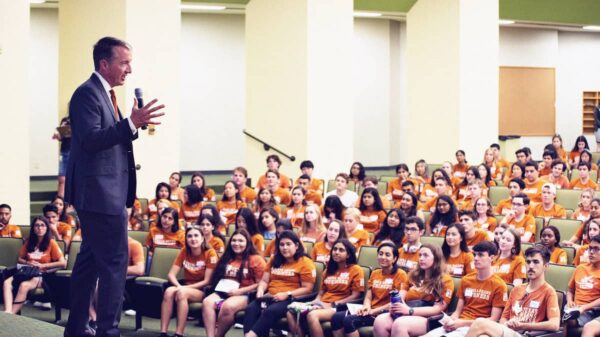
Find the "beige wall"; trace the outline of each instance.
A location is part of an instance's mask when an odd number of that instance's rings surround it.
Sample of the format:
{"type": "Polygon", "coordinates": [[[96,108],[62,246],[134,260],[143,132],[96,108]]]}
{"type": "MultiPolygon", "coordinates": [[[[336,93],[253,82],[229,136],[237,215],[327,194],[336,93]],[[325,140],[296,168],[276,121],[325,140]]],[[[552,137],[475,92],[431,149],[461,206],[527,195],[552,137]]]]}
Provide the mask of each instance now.
{"type": "Polygon", "coordinates": [[[30,17],[28,1],[0,0],[0,73],[2,77],[0,84],[0,93],[2,93],[2,113],[3,126],[0,132],[0,158],[2,158],[2,165],[0,181],[0,203],[6,203],[11,205],[13,212],[12,223],[21,224],[29,224],[30,205],[29,188],[29,102],[32,94],[29,79],[29,23],[30,17]]]}

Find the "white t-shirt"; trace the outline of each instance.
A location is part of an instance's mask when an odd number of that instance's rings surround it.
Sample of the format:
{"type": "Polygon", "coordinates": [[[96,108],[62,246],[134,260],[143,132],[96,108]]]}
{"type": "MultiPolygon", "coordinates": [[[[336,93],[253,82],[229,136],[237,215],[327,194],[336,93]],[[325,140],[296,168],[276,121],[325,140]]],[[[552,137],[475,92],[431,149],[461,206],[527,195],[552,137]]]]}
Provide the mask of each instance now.
{"type": "Polygon", "coordinates": [[[355,192],[347,190],[345,192],[342,196],[340,196],[336,194],[336,190],[332,190],[325,195],[325,200],[329,195],[334,195],[339,197],[342,203],[346,208],[355,207],[356,207],[356,203],[359,197],[358,196],[355,192]]]}

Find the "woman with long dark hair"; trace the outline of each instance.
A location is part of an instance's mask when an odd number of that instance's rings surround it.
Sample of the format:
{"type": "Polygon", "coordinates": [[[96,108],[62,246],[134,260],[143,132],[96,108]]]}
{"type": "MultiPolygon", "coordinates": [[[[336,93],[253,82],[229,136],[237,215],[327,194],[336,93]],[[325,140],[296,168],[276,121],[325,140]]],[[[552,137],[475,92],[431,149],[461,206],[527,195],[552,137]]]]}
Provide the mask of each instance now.
{"type": "Polygon", "coordinates": [[[458,212],[457,207],[453,200],[450,196],[444,195],[438,198],[436,203],[435,210],[432,214],[426,227],[426,233],[429,235],[439,236],[441,237],[445,236],[445,232],[447,227],[451,224],[457,222],[457,216],[458,212]]]}
{"type": "Polygon", "coordinates": [[[252,211],[248,208],[241,208],[236,215],[236,230],[245,229],[250,235],[252,243],[258,252],[258,253],[262,254],[265,249],[265,243],[264,238],[259,229],[258,224],[254,215],[252,211]]]}
{"type": "Polygon", "coordinates": [[[446,271],[446,264],[440,247],[430,244],[423,244],[419,251],[419,263],[408,275],[408,288],[403,288],[398,292],[403,301],[392,304],[389,313],[379,315],[374,321],[374,335],[379,337],[390,336],[421,336],[427,332],[427,317],[439,314],[446,309],[452,298],[454,287],[453,280],[446,271]]]}
{"type": "Polygon", "coordinates": [[[49,228],[50,223],[45,217],[37,216],[32,221],[30,227],[30,238],[26,240],[19,253],[18,263],[29,266],[26,268],[34,268],[41,273],[32,277],[23,277],[18,273],[6,279],[3,286],[5,312],[15,314],[20,311],[27,297],[29,291],[43,286],[43,282],[41,272],[56,268],[65,268],[66,262],[60,249],[57,243],[51,238],[49,228]]]}
{"type": "Polygon", "coordinates": [[[343,215],[346,208],[343,204],[338,196],[334,195],[329,195],[325,200],[322,208],[323,220],[323,224],[328,224],[333,220],[343,221],[343,215]]]}
{"type": "Polygon", "coordinates": [[[257,289],[256,299],[249,304],[245,312],[244,323],[244,329],[245,337],[268,337],[272,325],[286,315],[288,306],[293,299],[310,293],[316,281],[316,268],[312,260],[305,255],[305,250],[298,236],[292,230],[286,230],[279,234],[275,242],[275,256],[269,260],[257,289]]]}
{"type": "Polygon", "coordinates": [[[373,244],[378,245],[384,242],[388,241],[393,242],[396,246],[400,247],[403,243],[404,235],[404,226],[406,219],[405,215],[401,210],[397,209],[391,209],[387,214],[379,231],[375,235],[373,244]]]}
{"type": "Polygon", "coordinates": [[[361,200],[359,208],[360,212],[361,212],[360,221],[364,229],[374,233],[378,231],[386,215],[381,198],[376,188],[369,187],[364,189],[361,195],[361,200]]]}
{"type": "Polygon", "coordinates": [[[462,277],[474,270],[474,256],[470,251],[467,244],[465,230],[463,226],[457,222],[448,226],[442,246],[442,251],[447,264],[448,272],[452,277],[462,277]]]}
{"type": "Polygon", "coordinates": [[[237,229],[232,235],[224,254],[219,261],[211,278],[210,287],[215,290],[222,279],[236,281],[239,286],[226,292],[216,291],[203,300],[202,313],[204,325],[207,337],[223,337],[234,323],[236,312],[245,309],[249,302],[249,294],[256,290],[263,275],[266,264],[263,258],[257,251],[250,239],[250,234],[244,229],[237,229]]]}
{"type": "MultiPolygon", "coordinates": [[[[224,190],[222,200],[218,201],[216,205],[223,222],[227,225],[235,223],[235,217],[239,209],[247,207],[246,205],[241,199],[238,188],[233,181],[227,181],[224,185],[224,190]]],[[[224,227],[223,230],[219,230],[222,232],[226,229],[224,227]]]]}

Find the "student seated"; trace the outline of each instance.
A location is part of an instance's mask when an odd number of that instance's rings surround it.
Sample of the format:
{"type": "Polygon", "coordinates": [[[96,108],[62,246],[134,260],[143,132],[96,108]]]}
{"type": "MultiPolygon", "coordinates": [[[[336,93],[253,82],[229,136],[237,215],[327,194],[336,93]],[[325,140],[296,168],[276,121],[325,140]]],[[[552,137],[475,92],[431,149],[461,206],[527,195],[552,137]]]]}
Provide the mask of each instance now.
{"type": "Polygon", "coordinates": [[[536,217],[540,217],[544,218],[544,225],[548,225],[549,220],[552,218],[566,219],[566,210],[562,206],[555,203],[556,195],[556,186],[550,183],[545,183],[542,187],[541,198],[542,202],[534,206],[530,207],[529,211],[529,215],[536,217]]]}
{"type": "MultiPolygon", "coordinates": [[[[277,154],[271,154],[266,159],[267,169],[277,171],[279,176],[279,180],[277,183],[278,187],[285,189],[290,189],[292,185],[290,178],[280,173],[279,174],[281,164],[282,164],[281,160],[277,154]]],[[[257,190],[264,188],[266,188],[268,184],[267,179],[268,178],[265,174],[264,176],[260,176],[256,185],[257,190]]]]}
{"type": "Polygon", "coordinates": [[[215,192],[213,189],[206,186],[205,181],[204,175],[200,172],[196,172],[191,175],[190,185],[196,186],[200,190],[202,198],[202,201],[216,201],[216,197],[215,192]]]}
{"type": "Polygon", "coordinates": [[[162,247],[181,248],[185,246],[185,232],[179,228],[179,220],[178,213],[172,208],[166,208],[162,213],[156,226],[151,227],[144,245],[148,247],[148,265],[150,265],[155,246],[156,247],[162,247]]]}
{"type": "Polygon", "coordinates": [[[544,184],[546,182],[539,178],[538,166],[537,162],[529,160],[525,165],[525,188],[522,192],[527,195],[533,206],[541,202],[541,197],[542,187],[544,184]]]}
{"type": "Polygon", "coordinates": [[[265,247],[265,243],[264,238],[261,233],[259,229],[257,221],[252,212],[249,208],[241,208],[236,215],[236,230],[245,229],[249,234],[251,238],[251,242],[254,246],[259,254],[263,254],[265,247]]]}
{"type": "Polygon", "coordinates": [[[600,234],[591,239],[589,246],[589,263],[585,263],[578,266],[570,279],[567,291],[567,301],[566,308],[579,311],[579,316],[576,321],[569,321],[569,325],[583,326],[589,322],[600,317],[600,310],[594,309],[600,306],[600,234]]]}
{"type": "Polygon", "coordinates": [[[308,327],[308,332],[310,337],[324,337],[321,321],[330,321],[335,313],[336,306],[359,299],[360,295],[364,292],[364,273],[361,267],[357,263],[356,252],[353,245],[346,239],[342,239],[335,242],[332,249],[330,258],[326,266],[318,295],[313,301],[306,303],[314,308],[305,315],[299,315],[300,321],[296,320],[297,314],[288,311],[287,316],[289,331],[294,332],[295,336],[302,337],[306,336],[304,322],[308,327]]]}
{"type": "Polygon", "coordinates": [[[297,180],[298,186],[302,187],[306,192],[304,199],[307,205],[313,204],[321,207],[323,201],[322,192],[322,184],[320,180],[315,179],[311,180],[310,176],[302,174],[297,180]],[[319,182],[319,188],[321,192],[314,190],[315,186],[312,184],[315,182],[319,182]]]}
{"type": "Polygon", "coordinates": [[[323,182],[319,179],[313,177],[314,166],[313,162],[309,160],[301,161],[300,168],[302,174],[301,177],[297,180],[297,184],[301,184],[299,180],[303,177],[308,178],[308,185],[303,187],[307,190],[307,195],[312,192],[316,195],[323,196],[323,182]]]}
{"type": "Polygon", "coordinates": [[[476,213],[469,211],[463,210],[459,212],[459,222],[463,227],[465,232],[465,236],[464,238],[469,249],[471,249],[478,243],[484,241],[491,240],[488,236],[488,232],[481,229],[476,228],[475,223],[476,213]]]}
{"type": "Polygon", "coordinates": [[[587,231],[588,224],[593,220],[600,217],[600,198],[594,198],[590,203],[590,207],[589,218],[581,224],[575,233],[574,233],[570,239],[562,241],[562,245],[569,247],[573,247],[577,250],[580,246],[580,245],[589,243],[588,238],[584,235],[587,231]]]}
{"type": "Polygon", "coordinates": [[[257,219],[260,219],[259,215],[263,210],[269,208],[273,208],[280,216],[282,213],[281,209],[277,202],[273,196],[273,194],[269,189],[264,188],[259,190],[257,198],[253,208],[253,211],[257,219]]]}
{"type": "Polygon", "coordinates": [[[188,185],[184,190],[184,201],[181,206],[181,212],[186,225],[191,225],[196,222],[200,215],[203,204],[203,196],[200,188],[194,185],[188,185]]]}
{"type": "Polygon", "coordinates": [[[512,197],[512,210],[502,219],[501,224],[506,224],[518,233],[522,242],[535,242],[535,237],[536,226],[535,219],[530,215],[526,214],[526,210],[531,201],[526,194],[522,193],[512,197]]]}
{"type": "Polygon", "coordinates": [[[180,185],[182,177],[181,173],[179,172],[172,172],[169,178],[170,194],[170,200],[176,201],[177,200],[184,202],[183,201],[185,197],[184,194],[184,190],[180,185]]]}
{"type": "Polygon", "coordinates": [[[407,165],[402,163],[396,166],[396,172],[397,178],[394,179],[388,182],[387,191],[386,197],[390,200],[396,201],[400,201],[403,194],[402,183],[410,178],[410,173],[407,165]]]}
{"type": "Polygon", "coordinates": [[[587,162],[580,161],[577,166],[579,173],[579,177],[572,180],[571,179],[570,186],[571,189],[577,189],[582,190],[580,189],[590,188],[594,190],[598,190],[598,184],[592,180],[590,176],[591,164],[587,162]]]}
{"type": "Polygon", "coordinates": [[[358,196],[356,192],[348,190],[347,186],[350,180],[349,176],[344,173],[338,173],[335,178],[335,189],[325,194],[325,198],[334,195],[338,197],[342,203],[345,208],[354,207],[358,199],[358,196]]]}
{"type": "Polygon", "coordinates": [[[312,290],[316,279],[316,268],[312,260],[306,256],[304,248],[298,236],[292,230],[286,230],[279,235],[275,242],[276,252],[274,257],[269,260],[257,289],[256,299],[249,304],[245,312],[244,321],[244,337],[258,337],[268,336],[272,325],[280,319],[286,316],[288,306],[295,298],[309,294],[312,290]]]}
{"type": "Polygon", "coordinates": [[[291,201],[291,196],[290,192],[288,188],[284,188],[280,186],[280,179],[281,175],[277,170],[269,169],[265,174],[266,184],[265,188],[269,190],[272,194],[277,204],[289,204],[291,201]]]}
{"type": "Polygon", "coordinates": [[[291,192],[291,202],[288,206],[285,218],[289,219],[292,223],[293,227],[297,228],[301,228],[303,223],[305,207],[307,204],[305,198],[306,191],[303,187],[299,186],[295,186],[291,192]]]}
{"type": "Polygon", "coordinates": [[[560,311],[555,290],[545,279],[545,271],[547,270],[550,256],[549,252],[543,247],[531,247],[526,250],[525,255],[529,283],[515,286],[511,292],[502,312],[502,317],[498,323],[485,317],[478,317],[468,330],[467,337],[477,337],[485,335],[491,337],[520,337],[522,331],[557,331],[560,326],[560,311]]]}
{"type": "Polygon", "coordinates": [[[455,203],[451,197],[446,195],[441,195],[437,200],[435,207],[435,211],[431,215],[427,224],[426,225],[426,233],[429,235],[437,236],[441,237],[445,236],[446,227],[457,221],[457,217],[458,211],[457,207],[455,203]]]}
{"type": "Polygon", "coordinates": [[[195,226],[199,228],[202,234],[204,240],[209,244],[211,248],[215,250],[219,258],[222,256],[225,250],[225,243],[226,239],[216,228],[215,224],[213,222],[214,218],[210,216],[205,214],[200,216],[195,226]]]}
{"type": "MultiPolygon", "coordinates": [[[[246,204],[242,201],[240,196],[237,187],[233,181],[227,181],[224,185],[224,189],[222,199],[218,201],[216,205],[220,216],[224,224],[227,225],[235,223],[235,216],[239,209],[246,207],[246,204]]],[[[224,227],[223,230],[219,229],[223,234],[224,227]]]]}
{"type": "Polygon", "coordinates": [[[551,166],[551,170],[550,174],[542,176],[541,179],[545,180],[555,185],[557,189],[570,189],[570,183],[568,179],[564,174],[566,170],[566,165],[561,159],[557,159],[552,162],[551,166]]]}
{"type": "Polygon", "coordinates": [[[346,209],[337,195],[331,195],[326,198],[321,210],[323,218],[323,223],[327,226],[330,222],[334,220],[343,221],[343,215],[346,209]]]}
{"type": "Polygon", "coordinates": [[[19,226],[10,224],[10,220],[12,215],[12,211],[11,207],[7,204],[0,204],[0,237],[17,238],[22,238],[22,234],[20,230],[19,226]]]}
{"type": "Polygon", "coordinates": [[[316,243],[316,242],[321,240],[325,235],[326,229],[323,223],[319,208],[315,205],[306,206],[306,207],[301,228],[299,234],[301,241],[316,243]]]}
{"type": "Polygon", "coordinates": [[[551,254],[550,258],[550,262],[555,264],[559,264],[566,265],[568,261],[567,258],[567,254],[560,246],[560,233],[557,227],[550,225],[543,228],[540,234],[540,244],[546,248],[549,252],[551,254]]]}
{"type": "Polygon", "coordinates": [[[58,209],[55,205],[51,204],[44,205],[43,212],[44,216],[49,220],[49,225],[48,230],[50,234],[51,238],[57,241],[62,240],[65,244],[67,250],[71,241],[72,232],[72,228],[69,224],[59,221],[58,209]]]}
{"type": "Polygon", "coordinates": [[[335,242],[341,239],[346,239],[347,235],[344,227],[342,223],[337,220],[333,220],[329,225],[322,240],[316,243],[313,248],[311,252],[311,258],[316,262],[321,262],[327,264],[330,258],[331,254],[331,250],[335,242]]]}
{"type": "Polygon", "coordinates": [[[276,230],[275,234],[275,238],[271,240],[269,244],[266,247],[263,256],[270,259],[274,258],[276,250],[276,246],[277,239],[282,232],[287,231],[292,231],[292,226],[288,219],[281,219],[276,222],[275,226],[276,230]]]}
{"type": "Polygon", "coordinates": [[[447,230],[442,247],[442,251],[447,264],[447,272],[454,277],[461,277],[471,273],[474,269],[474,258],[465,240],[465,230],[461,224],[456,223],[450,225],[447,230]]]}
{"type": "Polygon", "coordinates": [[[361,213],[360,217],[360,221],[364,229],[372,233],[379,231],[381,225],[386,215],[382,201],[376,188],[369,187],[364,189],[361,196],[359,209],[361,213]]]}
{"type": "Polygon", "coordinates": [[[526,276],[526,269],[525,262],[521,255],[521,242],[520,237],[516,231],[512,229],[506,229],[502,234],[498,244],[499,247],[497,256],[493,264],[493,269],[494,273],[501,277],[507,284],[512,284],[516,286],[522,284],[526,276]]]}
{"type": "Polygon", "coordinates": [[[237,167],[233,169],[232,179],[230,179],[234,182],[239,192],[241,200],[246,203],[252,203],[256,200],[257,194],[255,190],[251,188],[247,185],[248,174],[247,170],[243,167],[237,167]]]}
{"type": "Polygon", "coordinates": [[[408,281],[402,285],[399,294],[402,300],[391,305],[389,313],[379,315],[374,321],[374,335],[379,337],[392,336],[399,336],[403,337],[424,335],[427,331],[427,317],[442,313],[446,309],[452,298],[454,287],[453,280],[447,273],[443,255],[440,247],[429,244],[423,244],[419,251],[419,262],[416,268],[408,274],[408,281]]]}
{"type": "MultiPolygon", "coordinates": [[[[573,262],[574,265],[578,265],[588,263],[590,262],[590,244],[584,244],[578,248],[575,256],[573,262]]],[[[590,242],[593,237],[600,236],[600,219],[593,219],[588,222],[586,227],[585,236],[590,242]]]]}
{"type": "Polygon", "coordinates": [[[15,314],[19,312],[27,298],[27,294],[32,290],[43,286],[42,273],[55,268],[65,268],[66,262],[60,249],[55,240],[51,238],[49,227],[51,223],[44,217],[39,216],[34,218],[31,224],[31,233],[29,239],[25,241],[19,252],[18,263],[27,266],[22,268],[23,271],[27,270],[37,271],[37,274],[24,274],[18,271],[12,276],[7,278],[4,282],[3,287],[5,312],[15,314]]]}
{"type": "Polygon", "coordinates": [[[474,210],[476,219],[473,220],[475,221],[474,225],[476,228],[481,229],[487,232],[490,237],[497,225],[497,221],[493,214],[493,210],[491,202],[488,198],[484,197],[475,200],[475,206],[474,210]]]}
{"type": "Polygon", "coordinates": [[[449,317],[442,319],[442,326],[427,333],[424,337],[436,337],[440,336],[453,337],[457,337],[466,336],[470,327],[476,319],[484,317],[488,318],[494,322],[499,321],[508,296],[507,291],[507,286],[502,279],[493,273],[491,266],[497,252],[496,246],[487,240],[479,243],[473,247],[475,258],[475,268],[476,272],[463,277],[457,292],[458,300],[456,310],[449,317]]]}
{"type": "Polygon", "coordinates": [[[400,201],[395,204],[394,208],[399,210],[403,213],[405,218],[413,216],[417,216],[424,220],[424,213],[418,207],[418,197],[411,191],[405,191],[400,201]]]}
{"type": "Polygon", "coordinates": [[[391,209],[387,214],[383,221],[382,225],[379,231],[375,233],[373,241],[373,245],[378,245],[384,242],[389,241],[394,243],[398,247],[402,245],[404,240],[404,229],[406,218],[404,214],[401,210],[397,209],[391,209]]]}
{"type": "Polygon", "coordinates": [[[517,161],[510,166],[510,170],[506,176],[504,180],[504,186],[508,186],[509,182],[513,179],[517,178],[519,179],[523,179],[525,178],[524,174],[525,170],[524,164],[518,161],[517,161]]]}
{"type": "Polygon", "coordinates": [[[355,192],[358,192],[360,187],[363,185],[363,182],[366,176],[366,171],[363,164],[359,162],[354,162],[351,166],[350,170],[348,175],[349,179],[355,183],[354,188],[355,192]]]}
{"type": "Polygon", "coordinates": [[[256,290],[265,270],[266,263],[251,242],[249,233],[244,229],[237,229],[232,235],[225,252],[217,264],[211,278],[210,287],[215,291],[203,300],[202,313],[206,337],[223,337],[234,323],[236,312],[245,309],[248,304],[251,293],[256,290]],[[226,292],[215,290],[222,279],[236,281],[238,286],[226,292]]]}
{"type": "Polygon", "coordinates": [[[263,237],[270,240],[275,239],[276,231],[276,225],[280,218],[278,213],[272,208],[266,208],[268,209],[263,209],[260,213],[258,221],[258,227],[263,237]]]}
{"type": "Polygon", "coordinates": [[[417,217],[410,217],[407,218],[404,230],[407,243],[399,247],[399,251],[398,266],[407,272],[409,272],[416,268],[419,260],[419,250],[421,247],[420,237],[424,235],[425,227],[423,220],[417,217]]]}
{"type": "Polygon", "coordinates": [[[348,208],[345,212],[343,221],[346,233],[350,242],[355,246],[357,252],[359,252],[361,246],[370,244],[369,240],[369,236],[368,232],[361,228],[360,223],[360,211],[355,208],[348,208]]]}
{"type": "Polygon", "coordinates": [[[377,259],[379,267],[372,272],[368,282],[367,291],[364,298],[363,304],[356,314],[352,314],[348,311],[339,311],[335,313],[331,319],[331,323],[332,333],[334,337],[358,337],[357,329],[361,327],[372,326],[377,316],[390,310],[390,300],[389,291],[397,289],[401,289],[402,285],[407,282],[408,278],[407,274],[397,266],[398,254],[398,250],[397,246],[390,242],[383,242],[377,249],[377,259]]]}
{"type": "Polygon", "coordinates": [[[185,233],[185,247],[181,249],[168,274],[168,280],[173,285],[165,290],[161,307],[160,337],[168,337],[167,331],[173,312],[174,304],[177,308],[177,315],[176,319],[177,323],[175,333],[172,337],[183,337],[185,326],[187,321],[188,309],[189,305],[188,301],[193,302],[198,302],[202,301],[205,295],[204,288],[208,285],[218,259],[216,252],[208,244],[203,238],[201,231],[195,227],[189,227],[185,233]],[[176,277],[182,267],[184,270],[184,279],[182,284],[176,277]]]}
{"type": "Polygon", "coordinates": [[[579,201],[577,209],[571,214],[571,219],[580,220],[584,222],[588,220],[590,217],[591,206],[591,202],[594,197],[594,190],[587,188],[581,191],[581,193],[579,197],[579,201]]]}

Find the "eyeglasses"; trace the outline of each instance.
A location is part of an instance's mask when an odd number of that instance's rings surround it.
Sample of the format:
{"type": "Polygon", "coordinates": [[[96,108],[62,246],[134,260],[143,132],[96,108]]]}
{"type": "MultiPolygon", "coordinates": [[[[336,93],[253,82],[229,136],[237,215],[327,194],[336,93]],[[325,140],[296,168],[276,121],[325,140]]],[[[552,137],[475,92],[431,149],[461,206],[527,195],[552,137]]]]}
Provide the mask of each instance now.
{"type": "Polygon", "coordinates": [[[594,254],[599,252],[600,250],[600,246],[589,246],[588,250],[590,253],[594,253],[594,254]]]}

